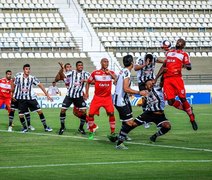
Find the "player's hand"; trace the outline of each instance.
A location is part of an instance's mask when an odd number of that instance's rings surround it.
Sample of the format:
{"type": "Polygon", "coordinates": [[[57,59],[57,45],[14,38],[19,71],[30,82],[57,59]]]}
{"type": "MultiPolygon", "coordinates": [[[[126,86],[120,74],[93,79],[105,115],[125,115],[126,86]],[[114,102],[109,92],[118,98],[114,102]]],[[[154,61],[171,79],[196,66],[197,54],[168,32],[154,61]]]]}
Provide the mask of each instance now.
{"type": "Polygon", "coordinates": [[[58,63],[62,69],[63,67],[64,69],[64,66],[62,62],[58,62],[58,63]]]}
{"type": "Polygon", "coordinates": [[[48,94],[47,96],[47,100],[51,101],[52,102],[53,102],[53,98],[51,98],[48,94]]]}
{"type": "Polygon", "coordinates": [[[152,82],[154,84],[156,84],[156,79],[153,79],[152,82]]]}
{"type": "Polygon", "coordinates": [[[150,59],[148,57],[145,64],[146,66],[149,65],[150,61],[150,59]]]}
{"type": "Polygon", "coordinates": [[[14,102],[18,101],[16,100],[13,96],[11,100],[14,102]]]}
{"type": "Polygon", "coordinates": [[[141,90],[143,91],[139,91],[139,93],[140,95],[145,97],[148,96],[149,92],[146,90],[141,90]]]}
{"type": "Polygon", "coordinates": [[[84,93],[83,96],[84,100],[87,100],[89,97],[90,96],[86,93],[84,93]]]}

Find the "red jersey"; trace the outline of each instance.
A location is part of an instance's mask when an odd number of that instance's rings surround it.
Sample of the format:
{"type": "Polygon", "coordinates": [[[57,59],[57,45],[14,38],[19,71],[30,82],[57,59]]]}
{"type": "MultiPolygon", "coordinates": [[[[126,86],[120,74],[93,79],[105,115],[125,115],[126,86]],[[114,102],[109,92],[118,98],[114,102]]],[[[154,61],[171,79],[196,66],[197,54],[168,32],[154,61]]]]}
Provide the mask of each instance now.
{"type": "Polygon", "coordinates": [[[191,64],[189,56],[185,51],[181,50],[177,50],[173,49],[175,50],[171,50],[166,53],[166,58],[165,62],[167,70],[167,71],[168,72],[164,73],[164,77],[181,76],[182,76],[182,69],[183,65],[191,64]]]}
{"type": "MultiPolygon", "coordinates": [[[[107,72],[103,71],[100,69],[101,70],[96,70],[91,73],[91,75],[88,80],[89,83],[93,81],[94,79],[95,83],[95,90],[94,94],[97,96],[103,97],[107,96],[111,96],[112,80],[112,79],[111,75],[105,73],[107,72]]],[[[112,70],[111,72],[110,70],[111,74],[115,74],[112,70]]]]}
{"type": "Polygon", "coordinates": [[[7,80],[6,78],[2,78],[1,80],[0,78],[0,96],[6,98],[11,98],[11,81],[13,80],[7,80]]]}

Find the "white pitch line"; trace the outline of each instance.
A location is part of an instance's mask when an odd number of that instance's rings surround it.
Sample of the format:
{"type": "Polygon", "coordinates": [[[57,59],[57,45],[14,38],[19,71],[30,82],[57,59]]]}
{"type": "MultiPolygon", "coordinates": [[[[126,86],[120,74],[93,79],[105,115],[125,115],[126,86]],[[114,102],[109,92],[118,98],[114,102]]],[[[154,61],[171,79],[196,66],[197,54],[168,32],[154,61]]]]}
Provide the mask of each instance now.
{"type": "MultiPolygon", "coordinates": [[[[154,144],[156,143],[151,144],[146,143],[132,142],[127,141],[124,143],[128,144],[141,145],[146,146],[159,147],[164,148],[177,149],[186,150],[199,151],[208,152],[212,152],[212,149],[197,148],[185,147],[178,146],[164,145],[154,144]]],[[[62,138],[66,138],[81,139],[88,140],[87,136],[83,137],[79,136],[72,136],[64,135],[60,135],[45,133],[37,133],[31,132],[23,133],[20,131],[15,131],[9,132],[6,130],[0,130],[0,132],[14,133],[23,134],[30,134],[42,136],[49,136],[62,138]]],[[[95,141],[99,141],[98,137],[97,135],[94,139],[95,141]]],[[[91,141],[90,139],[89,141],[91,141]]]]}
{"type": "Polygon", "coordinates": [[[38,168],[51,167],[55,167],[72,166],[82,166],[99,165],[106,165],[123,164],[134,164],[141,163],[139,164],[146,163],[212,163],[212,160],[148,160],[144,161],[129,161],[111,162],[103,162],[85,163],[77,163],[59,164],[54,164],[38,165],[34,165],[16,166],[0,166],[0,170],[3,169],[17,169],[34,168],[38,168]]]}

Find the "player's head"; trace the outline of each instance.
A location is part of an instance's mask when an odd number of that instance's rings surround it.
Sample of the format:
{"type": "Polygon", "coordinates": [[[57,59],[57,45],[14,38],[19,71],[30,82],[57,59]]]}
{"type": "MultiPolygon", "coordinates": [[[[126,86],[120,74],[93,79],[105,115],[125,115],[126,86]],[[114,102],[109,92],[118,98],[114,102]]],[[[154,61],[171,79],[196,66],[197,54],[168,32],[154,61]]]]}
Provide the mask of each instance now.
{"type": "Polygon", "coordinates": [[[76,67],[77,71],[82,71],[83,69],[83,62],[81,61],[77,61],[76,63],[76,67]]]}
{"type": "Polygon", "coordinates": [[[185,47],[186,43],[184,39],[181,38],[177,40],[176,45],[176,49],[183,49],[185,47]]]}
{"type": "Polygon", "coordinates": [[[12,71],[10,70],[8,70],[4,73],[6,74],[6,79],[9,80],[12,78],[12,71]]]}
{"type": "Polygon", "coordinates": [[[153,55],[151,54],[146,54],[144,60],[145,58],[145,61],[149,60],[149,63],[151,63],[153,59],[153,55]]]}
{"type": "Polygon", "coordinates": [[[72,66],[71,65],[70,63],[66,63],[64,66],[64,68],[66,72],[71,71],[72,66]]]}
{"type": "Polygon", "coordinates": [[[124,67],[128,67],[132,65],[133,65],[134,60],[133,62],[133,56],[131,55],[127,55],[123,57],[123,63],[124,67]]]}
{"type": "Polygon", "coordinates": [[[109,60],[106,58],[102,58],[101,61],[101,68],[103,69],[107,69],[109,65],[109,60]]]}
{"type": "Polygon", "coordinates": [[[56,82],[54,80],[52,83],[52,86],[56,86],[56,82]]]}
{"type": "Polygon", "coordinates": [[[154,85],[154,83],[153,79],[147,79],[145,82],[145,87],[148,91],[152,91],[151,90],[154,85]]]}
{"type": "Polygon", "coordinates": [[[26,64],[23,66],[23,70],[25,75],[29,75],[30,73],[30,64],[26,64]]]}

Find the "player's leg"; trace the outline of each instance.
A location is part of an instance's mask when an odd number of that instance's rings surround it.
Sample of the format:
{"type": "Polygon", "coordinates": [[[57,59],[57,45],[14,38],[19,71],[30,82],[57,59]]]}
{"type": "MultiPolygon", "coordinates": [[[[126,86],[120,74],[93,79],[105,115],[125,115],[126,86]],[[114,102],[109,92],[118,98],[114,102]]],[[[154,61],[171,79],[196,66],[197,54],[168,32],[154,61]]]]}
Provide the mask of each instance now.
{"type": "Polygon", "coordinates": [[[86,109],[84,110],[85,109],[80,109],[74,105],[73,110],[73,114],[80,119],[80,124],[78,130],[81,134],[86,134],[83,127],[84,127],[84,125],[86,122],[86,109]]]}
{"type": "Polygon", "coordinates": [[[65,126],[66,112],[68,108],[69,108],[72,103],[72,99],[68,96],[67,95],[63,101],[62,106],[60,113],[60,122],[61,126],[59,131],[58,134],[61,135],[62,135],[65,130],[65,126]]]}
{"type": "Polygon", "coordinates": [[[42,111],[36,99],[32,100],[28,100],[27,103],[28,101],[28,107],[27,109],[28,111],[25,112],[25,114],[29,112],[30,109],[31,112],[37,112],[37,114],[38,114],[42,124],[43,124],[44,130],[48,132],[51,132],[52,130],[53,129],[49,127],[46,122],[46,119],[43,112],[42,111]]]}
{"type": "Polygon", "coordinates": [[[12,100],[11,103],[11,110],[9,114],[9,120],[8,131],[10,131],[11,133],[12,129],[13,123],[15,111],[18,110],[18,101],[16,100],[17,101],[12,100]]]}
{"type": "Polygon", "coordinates": [[[28,132],[28,127],[27,129],[26,122],[24,116],[24,115],[28,110],[28,105],[27,100],[18,100],[18,104],[19,114],[19,118],[21,123],[23,127],[22,132],[24,133],[28,132]]]}
{"type": "Polygon", "coordinates": [[[180,98],[181,102],[182,102],[184,111],[187,113],[190,119],[190,121],[192,125],[193,130],[197,130],[198,128],[198,126],[195,120],[195,116],[193,112],[192,108],[186,98],[180,98]]]}
{"type": "Polygon", "coordinates": [[[153,142],[155,142],[157,138],[157,137],[161,136],[165,134],[171,130],[171,125],[170,123],[165,116],[165,114],[153,114],[152,117],[153,122],[157,125],[158,128],[160,128],[157,132],[150,137],[150,141],[153,142]]]}

